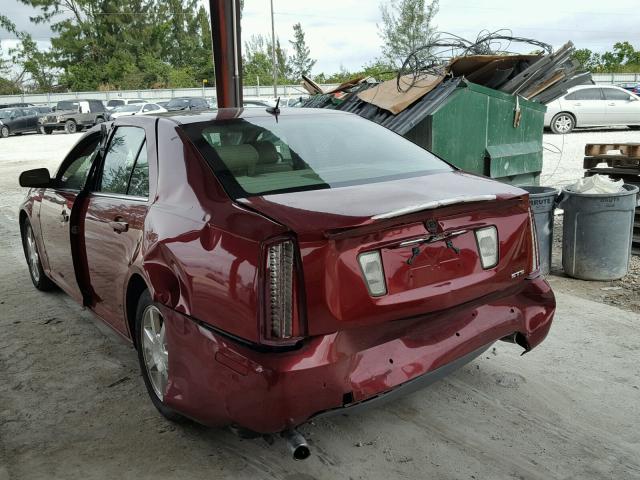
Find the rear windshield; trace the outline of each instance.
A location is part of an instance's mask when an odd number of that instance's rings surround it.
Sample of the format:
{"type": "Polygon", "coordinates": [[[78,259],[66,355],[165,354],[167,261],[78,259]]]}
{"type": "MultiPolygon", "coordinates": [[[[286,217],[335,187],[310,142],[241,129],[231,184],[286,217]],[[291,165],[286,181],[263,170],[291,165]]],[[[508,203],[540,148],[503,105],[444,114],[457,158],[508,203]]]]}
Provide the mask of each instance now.
{"type": "Polygon", "coordinates": [[[299,116],[260,117],[192,124],[183,127],[193,142],[210,164],[231,198],[239,198],[285,192],[335,188],[418,176],[437,171],[452,171],[450,166],[427,151],[385,128],[356,116],[319,114],[299,116]]]}

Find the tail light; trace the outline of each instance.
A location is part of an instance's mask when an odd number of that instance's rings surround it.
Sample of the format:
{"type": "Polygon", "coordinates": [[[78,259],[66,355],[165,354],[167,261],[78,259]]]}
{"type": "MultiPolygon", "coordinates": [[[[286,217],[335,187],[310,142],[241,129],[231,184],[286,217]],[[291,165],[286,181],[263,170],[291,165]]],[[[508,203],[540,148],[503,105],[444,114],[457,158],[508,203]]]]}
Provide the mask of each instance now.
{"type": "Polygon", "coordinates": [[[376,297],[384,295],[387,293],[386,285],[380,252],[378,251],[373,251],[360,254],[358,260],[368,289],[371,296],[376,297]]]}
{"type": "Polygon", "coordinates": [[[494,267],[498,264],[499,258],[499,250],[497,229],[494,225],[476,230],[475,233],[478,249],[483,269],[489,269],[494,267]]]}
{"type": "Polygon", "coordinates": [[[300,340],[304,332],[301,324],[298,304],[296,260],[296,247],[293,240],[288,239],[280,240],[265,246],[264,271],[264,294],[262,324],[262,338],[264,343],[276,345],[286,345],[293,344],[300,340]]]}
{"type": "Polygon", "coordinates": [[[537,232],[534,216],[530,208],[529,210],[530,229],[531,235],[531,253],[530,268],[528,273],[528,277],[533,277],[537,275],[539,271],[539,254],[537,232]]]}

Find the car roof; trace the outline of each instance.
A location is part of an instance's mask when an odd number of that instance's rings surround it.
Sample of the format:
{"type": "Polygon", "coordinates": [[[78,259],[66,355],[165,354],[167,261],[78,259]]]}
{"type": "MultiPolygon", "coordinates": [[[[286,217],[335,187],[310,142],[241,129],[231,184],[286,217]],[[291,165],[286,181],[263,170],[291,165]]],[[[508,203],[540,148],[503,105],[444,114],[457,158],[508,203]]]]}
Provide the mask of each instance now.
{"type": "Polygon", "coordinates": [[[615,85],[605,84],[591,84],[587,85],[580,85],[572,87],[568,89],[568,93],[584,89],[593,88],[610,88],[624,91],[627,93],[629,92],[620,87],[615,85]]]}
{"type": "MultiPolygon", "coordinates": [[[[194,111],[184,112],[184,111],[161,113],[155,116],[172,120],[177,123],[182,125],[220,120],[243,119],[241,118],[273,117],[274,114],[267,112],[267,108],[219,108],[221,109],[194,111]]],[[[280,110],[278,117],[285,117],[315,115],[313,116],[323,115],[352,116],[353,114],[347,112],[327,109],[307,108],[301,108],[287,109],[289,108],[280,110]]]]}

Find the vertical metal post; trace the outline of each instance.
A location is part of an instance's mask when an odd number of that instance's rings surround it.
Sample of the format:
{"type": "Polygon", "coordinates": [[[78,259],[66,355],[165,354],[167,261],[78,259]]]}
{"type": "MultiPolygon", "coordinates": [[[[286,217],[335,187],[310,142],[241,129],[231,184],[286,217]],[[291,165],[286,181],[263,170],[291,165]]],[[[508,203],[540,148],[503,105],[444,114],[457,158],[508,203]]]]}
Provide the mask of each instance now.
{"type": "Polygon", "coordinates": [[[240,0],[209,0],[210,6],[213,43],[213,51],[215,67],[217,100],[219,108],[242,107],[242,68],[240,14],[240,0]]]}
{"type": "Polygon", "coordinates": [[[272,39],[272,52],[273,74],[273,84],[274,98],[278,97],[277,90],[277,74],[276,53],[275,32],[274,21],[274,17],[273,0],[270,1],[271,7],[271,17],[272,39]]]}

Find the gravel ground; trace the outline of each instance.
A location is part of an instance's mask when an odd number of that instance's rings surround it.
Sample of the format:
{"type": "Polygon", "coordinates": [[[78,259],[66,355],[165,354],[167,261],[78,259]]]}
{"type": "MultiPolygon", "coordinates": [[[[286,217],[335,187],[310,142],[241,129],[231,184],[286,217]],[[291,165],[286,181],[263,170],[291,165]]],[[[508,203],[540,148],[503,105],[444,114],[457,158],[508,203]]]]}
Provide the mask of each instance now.
{"type": "Polygon", "coordinates": [[[550,335],[542,345],[522,358],[516,346],[500,343],[476,361],[429,388],[366,414],[322,420],[302,427],[314,453],[308,461],[295,464],[280,441],[270,447],[263,440],[240,440],[227,431],[205,428],[194,424],[174,425],[163,420],[148,401],[133,349],[61,292],[45,294],[32,288],[22,253],[16,219],[23,192],[16,186],[19,171],[44,165],[53,169],[77,137],[63,135],[41,136],[31,135],[0,140],[0,262],[4,272],[0,290],[0,480],[149,479],[282,479],[286,480],[430,478],[447,479],[594,479],[640,479],[640,434],[637,427],[640,410],[639,333],[640,315],[601,303],[601,296],[572,291],[575,281],[552,275],[558,299],[558,312],[550,335]]]}

